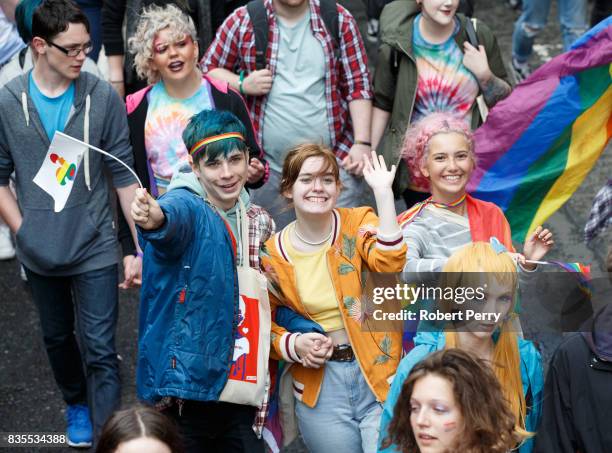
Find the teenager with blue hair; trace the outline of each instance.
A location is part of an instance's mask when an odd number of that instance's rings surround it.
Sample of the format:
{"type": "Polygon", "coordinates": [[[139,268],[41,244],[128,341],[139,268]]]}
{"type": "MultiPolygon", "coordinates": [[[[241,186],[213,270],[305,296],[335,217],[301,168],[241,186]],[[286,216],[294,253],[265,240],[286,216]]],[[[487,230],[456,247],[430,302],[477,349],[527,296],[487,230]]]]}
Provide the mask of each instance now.
{"type": "Polygon", "coordinates": [[[155,405],[177,423],[184,437],[187,452],[264,452],[263,441],[257,438],[252,428],[258,407],[218,401],[227,381],[234,348],[234,314],[238,312],[239,296],[237,289],[235,238],[239,237],[236,212],[239,199],[246,205],[249,224],[249,266],[259,268],[259,247],[273,233],[274,225],[268,214],[260,208],[250,204],[244,186],[247,179],[248,159],[244,124],[231,112],[206,110],[194,115],[183,132],[183,140],[188,150],[192,171],[178,173],[172,181],[167,192],[157,200],[140,188],[132,204],[132,216],[138,227],[144,254],[144,272],[141,296],[137,374],[137,390],[139,398],[155,405]]]}

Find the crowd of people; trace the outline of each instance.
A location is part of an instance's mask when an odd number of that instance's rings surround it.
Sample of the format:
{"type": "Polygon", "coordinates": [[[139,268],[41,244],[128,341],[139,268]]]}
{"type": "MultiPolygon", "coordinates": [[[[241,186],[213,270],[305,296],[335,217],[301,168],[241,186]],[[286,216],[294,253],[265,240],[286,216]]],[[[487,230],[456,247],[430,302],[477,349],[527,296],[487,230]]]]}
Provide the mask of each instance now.
{"type": "MultiPolygon", "coordinates": [[[[612,450],[612,438],[604,423],[612,405],[612,312],[609,304],[594,316],[587,332],[566,337],[553,357],[547,377],[538,346],[522,334],[520,287],[537,277],[538,265],[554,245],[553,232],[539,225],[516,251],[508,222],[499,206],[469,195],[466,188],[478,163],[472,131],[487,119],[488,111],[513,91],[495,33],[483,22],[457,12],[474,5],[456,0],[396,0],[385,6],[377,19],[378,53],[372,73],[358,25],[348,9],[332,0],[290,0],[141,2],[137,1],[7,0],[0,10],[0,219],[0,259],[18,258],[38,312],[44,343],[54,377],[65,402],[68,445],[100,452],[274,452],[300,435],[311,453],[440,452],[602,453],[612,450]],[[367,329],[365,275],[369,272],[394,274],[407,285],[435,280],[446,289],[484,285],[482,312],[495,314],[495,321],[451,322],[441,326],[422,321],[383,331],[367,329]],[[121,410],[119,364],[115,343],[120,288],[140,287],[136,393],[142,405],[121,410]],[[69,176],[70,193],[62,210],[36,178],[47,160],[58,131],[88,144],[69,176]],[[109,59],[109,81],[103,80],[95,63],[102,44],[109,59]],[[408,210],[397,213],[400,198],[408,210]]],[[[516,79],[528,77],[532,42],[548,16],[549,1],[526,0],[515,28],[511,65],[516,79]]],[[[559,1],[565,48],[587,29],[586,1],[559,1]]],[[[455,315],[469,308],[451,300],[442,310],[455,315]]],[[[602,201],[609,217],[612,203],[602,201]]]]}

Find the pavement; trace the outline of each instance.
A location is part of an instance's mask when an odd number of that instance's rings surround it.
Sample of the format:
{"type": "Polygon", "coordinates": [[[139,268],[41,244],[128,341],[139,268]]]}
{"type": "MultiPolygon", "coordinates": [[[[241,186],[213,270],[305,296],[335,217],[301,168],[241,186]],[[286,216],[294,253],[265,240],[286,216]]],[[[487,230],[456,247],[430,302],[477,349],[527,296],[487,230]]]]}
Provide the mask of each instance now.
{"type": "MultiPolygon", "coordinates": [[[[15,260],[0,262],[0,397],[0,432],[53,432],[62,433],[65,428],[64,415],[64,404],[54,381],[43,346],[38,317],[27,287],[20,281],[18,264],[15,260]]],[[[604,271],[603,265],[607,247],[611,242],[611,230],[588,246],[582,242],[582,230],[588,216],[593,196],[612,173],[612,151],[609,145],[604,155],[576,193],[546,224],[555,232],[556,245],[551,257],[566,261],[578,261],[592,264],[595,273],[604,271]]],[[[139,300],[137,290],[120,292],[120,310],[117,334],[117,350],[123,359],[121,363],[122,393],[123,404],[129,405],[135,402],[135,366],[137,343],[137,316],[139,300]]],[[[506,6],[506,2],[502,0],[478,0],[476,7],[476,17],[487,23],[496,33],[504,56],[509,62],[512,28],[517,13],[506,6]]],[[[534,59],[534,63],[541,63],[543,58],[548,58],[560,52],[560,36],[554,9],[551,13],[551,21],[538,40],[538,52],[534,59]]],[[[341,0],[350,10],[365,11],[361,0],[341,0]]],[[[299,441],[283,451],[287,453],[301,453],[307,451],[299,441]]],[[[22,448],[24,452],[46,451],[39,448],[22,448]]],[[[66,448],[52,450],[69,452],[74,450],[66,448]]]]}

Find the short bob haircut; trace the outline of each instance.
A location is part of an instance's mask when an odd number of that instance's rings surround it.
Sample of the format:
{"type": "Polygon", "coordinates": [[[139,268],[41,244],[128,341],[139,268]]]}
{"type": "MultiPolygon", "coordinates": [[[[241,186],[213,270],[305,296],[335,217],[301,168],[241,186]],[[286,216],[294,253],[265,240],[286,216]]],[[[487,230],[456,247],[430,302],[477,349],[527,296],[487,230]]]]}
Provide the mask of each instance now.
{"type": "Polygon", "coordinates": [[[429,187],[429,180],[421,173],[421,168],[425,163],[427,159],[429,150],[429,142],[434,135],[442,133],[450,133],[454,132],[463,135],[466,139],[471,157],[476,167],[476,158],[474,153],[473,136],[470,127],[464,119],[450,113],[444,112],[430,114],[424,117],[417,122],[413,124],[407,129],[401,149],[401,155],[410,170],[411,182],[420,187],[429,187]]]}
{"type": "Polygon", "coordinates": [[[435,375],[447,380],[452,386],[455,401],[463,417],[463,431],[458,437],[458,445],[454,446],[451,451],[466,453],[507,453],[522,439],[514,430],[514,417],[505,399],[500,385],[490,366],[485,362],[460,349],[445,349],[433,353],[413,367],[404,384],[394,409],[394,413],[388,429],[388,438],[382,440],[385,448],[394,443],[402,453],[418,453],[418,447],[410,420],[411,412],[410,401],[416,382],[428,375],[435,375]]]}
{"type": "Polygon", "coordinates": [[[168,446],[172,453],[184,453],[183,443],[177,427],[174,422],[165,416],[160,412],[150,407],[138,405],[134,407],[116,412],[108,419],[104,426],[96,449],[96,453],[114,453],[121,443],[144,437],[156,439],[168,446]]]}
{"type": "Polygon", "coordinates": [[[333,175],[338,185],[341,186],[338,163],[334,154],[330,149],[322,145],[310,143],[298,145],[290,150],[285,158],[283,165],[281,181],[279,190],[282,195],[290,191],[295,183],[300,173],[302,166],[307,159],[313,157],[322,157],[324,164],[321,174],[329,172],[333,175]]]}
{"type": "Polygon", "coordinates": [[[179,39],[186,35],[190,37],[196,46],[198,45],[196,29],[192,18],[175,5],[169,4],[163,7],[153,4],[143,10],[139,20],[136,32],[128,41],[128,46],[129,50],[134,56],[134,66],[139,77],[147,80],[150,85],[160,80],[159,72],[151,68],[150,61],[153,57],[153,46],[157,33],[164,29],[169,28],[172,32],[172,39],[179,39]]]}
{"type": "MultiPolygon", "coordinates": [[[[188,151],[198,142],[202,139],[217,135],[228,133],[238,133],[246,138],[246,130],[242,122],[232,113],[228,111],[218,110],[204,110],[193,116],[192,116],[184,130],[182,135],[183,141],[188,151]]],[[[206,145],[205,149],[193,156],[193,161],[196,166],[204,158],[206,158],[205,162],[211,162],[215,160],[220,156],[227,157],[228,154],[237,149],[242,152],[248,152],[248,147],[245,142],[237,138],[228,138],[206,145]]]]}
{"type": "Polygon", "coordinates": [[[33,37],[39,37],[43,39],[47,42],[59,34],[66,31],[70,24],[83,24],[89,34],[90,31],[90,25],[86,16],[78,6],[72,0],[45,0],[38,5],[34,2],[26,4],[19,12],[19,17],[15,17],[20,23],[20,34],[23,33],[25,38],[30,38],[27,42],[31,41],[33,37]],[[28,36],[28,24],[30,24],[30,36],[28,36]]]}

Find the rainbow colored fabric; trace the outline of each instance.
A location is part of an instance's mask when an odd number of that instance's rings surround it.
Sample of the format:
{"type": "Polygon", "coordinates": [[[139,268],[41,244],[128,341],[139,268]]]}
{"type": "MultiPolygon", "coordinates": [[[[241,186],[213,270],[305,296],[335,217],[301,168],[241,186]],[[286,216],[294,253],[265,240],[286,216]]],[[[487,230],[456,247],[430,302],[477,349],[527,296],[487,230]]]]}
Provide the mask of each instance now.
{"type": "Polygon", "coordinates": [[[548,262],[558,266],[564,270],[573,274],[577,278],[579,286],[582,291],[589,296],[591,296],[591,287],[590,283],[591,279],[590,266],[579,263],[569,263],[557,261],[550,261],[548,262]]]}
{"type": "Polygon", "coordinates": [[[468,186],[468,191],[477,198],[493,202],[503,209],[511,227],[513,239],[520,242],[564,204],[577,189],[602,153],[612,134],[612,17],[608,17],[580,38],[569,51],[558,56],[542,66],[514,90],[510,96],[496,105],[491,111],[485,124],[475,132],[476,152],[479,164],[468,186]]]}

